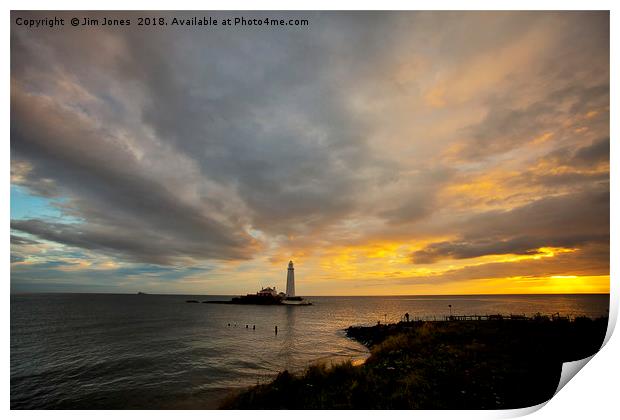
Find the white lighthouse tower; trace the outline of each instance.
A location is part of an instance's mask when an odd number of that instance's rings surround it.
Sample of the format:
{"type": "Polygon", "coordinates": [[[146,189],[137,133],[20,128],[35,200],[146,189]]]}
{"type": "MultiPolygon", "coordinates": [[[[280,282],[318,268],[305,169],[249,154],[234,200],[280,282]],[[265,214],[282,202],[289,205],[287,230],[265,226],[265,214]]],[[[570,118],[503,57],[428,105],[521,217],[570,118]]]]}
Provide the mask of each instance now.
{"type": "Polygon", "coordinates": [[[286,296],[289,297],[294,297],[295,295],[295,288],[294,269],[293,262],[289,260],[287,275],[286,296]]]}

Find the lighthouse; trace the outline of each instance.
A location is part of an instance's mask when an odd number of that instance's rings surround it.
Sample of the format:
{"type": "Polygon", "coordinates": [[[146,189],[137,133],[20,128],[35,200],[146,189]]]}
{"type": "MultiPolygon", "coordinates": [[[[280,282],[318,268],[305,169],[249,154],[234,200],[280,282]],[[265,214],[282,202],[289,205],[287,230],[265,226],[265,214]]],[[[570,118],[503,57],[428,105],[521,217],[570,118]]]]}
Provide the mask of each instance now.
{"type": "Polygon", "coordinates": [[[294,269],[293,262],[289,261],[287,274],[286,295],[288,297],[294,297],[295,295],[295,288],[294,269]]]}

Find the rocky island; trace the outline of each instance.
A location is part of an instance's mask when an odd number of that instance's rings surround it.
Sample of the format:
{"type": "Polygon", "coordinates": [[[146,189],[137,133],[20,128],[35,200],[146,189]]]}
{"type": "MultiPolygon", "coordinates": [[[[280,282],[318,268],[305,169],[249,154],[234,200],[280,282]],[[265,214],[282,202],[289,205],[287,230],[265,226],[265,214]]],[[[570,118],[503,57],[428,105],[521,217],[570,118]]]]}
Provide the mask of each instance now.
{"type": "Polygon", "coordinates": [[[295,287],[294,266],[292,261],[289,261],[287,272],[287,282],[286,293],[282,292],[278,293],[275,286],[273,287],[265,287],[256,293],[243,296],[234,297],[229,301],[206,301],[202,303],[227,304],[242,304],[265,305],[286,305],[305,306],[312,305],[312,303],[299,296],[295,296],[295,287]]]}

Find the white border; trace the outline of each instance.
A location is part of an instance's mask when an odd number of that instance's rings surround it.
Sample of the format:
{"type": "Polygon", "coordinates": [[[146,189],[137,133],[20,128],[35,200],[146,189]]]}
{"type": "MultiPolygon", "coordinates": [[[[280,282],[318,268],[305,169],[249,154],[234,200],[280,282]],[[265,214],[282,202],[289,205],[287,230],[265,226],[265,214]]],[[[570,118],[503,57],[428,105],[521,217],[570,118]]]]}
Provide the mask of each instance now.
{"type": "MultiPolygon", "coordinates": [[[[524,10],[611,10],[611,75],[618,74],[618,2],[601,0],[581,1],[574,0],[554,1],[547,0],[495,1],[484,0],[415,2],[400,0],[384,0],[380,2],[319,0],[313,1],[288,1],[276,0],[248,1],[234,0],[213,2],[182,0],[172,2],[137,0],[80,1],[74,0],[50,1],[36,0],[10,1],[4,15],[3,60],[2,68],[4,97],[2,104],[4,124],[4,143],[0,159],[5,175],[8,179],[10,163],[8,129],[10,121],[9,69],[10,27],[10,9],[21,10],[35,9],[76,10],[92,9],[105,10],[249,10],[257,9],[278,10],[524,10]]],[[[125,411],[121,412],[105,411],[47,411],[43,412],[11,411],[10,416],[16,418],[33,418],[42,416],[53,419],[76,418],[130,418],[147,415],[153,419],[168,419],[171,415],[186,418],[228,418],[243,417],[281,419],[292,415],[304,419],[326,416],[332,418],[344,416],[354,416],[358,419],[376,420],[377,416],[389,415],[393,420],[417,418],[445,419],[449,418],[470,419],[515,417],[535,411],[530,418],[545,419],[555,419],[612,418],[618,411],[616,387],[620,373],[620,364],[616,355],[620,354],[620,344],[617,337],[612,337],[601,352],[594,357],[590,363],[551,400],[536,412],[536,408],[507,411],[396,411],[384,412],[362,411],[347,412],[335,411],[318,413],[314,411],[284,412],[160,411],[140,412],[125,411]]],[[[10,314],[8,301],[10,294],[10,274],[9,261],[10,247],[7,234],[2,245],[4,260],[4,293],[6,305],[3,313],[2,332],[6,340],[2,350],[4,362],[2,366],[2,392],[5,410],[9,411],[10,381],[10,314]]],[[[618,209],[617,175],[618,149],[615,145],[618,120],[616,83],[612,75],[611,86],[611,209],[618,209]]],[[[620,257],[615,240],[618,236],[618,222],[611,217],[611,293],[610,324],[615,324],[618,311],[618,298],[617,263],[620,257]]],[[[7,198],[1,209],[5,232],[9,231],[10,212],[7,198]]],[[[9,198],[9,183],[7,179],[2,186],[3,197],[9,198]]]]}

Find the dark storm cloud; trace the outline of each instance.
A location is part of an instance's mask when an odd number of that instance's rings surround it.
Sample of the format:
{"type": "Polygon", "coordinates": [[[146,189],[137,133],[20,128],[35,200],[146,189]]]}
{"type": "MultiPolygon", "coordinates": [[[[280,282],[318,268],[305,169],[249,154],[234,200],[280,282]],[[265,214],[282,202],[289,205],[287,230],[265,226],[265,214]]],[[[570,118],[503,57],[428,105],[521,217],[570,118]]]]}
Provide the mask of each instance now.
{"type": "Polygon", "coordinates": [[[610,157],[610,141],[609,137],[607,137],[593,142],[589,145],[578,149],[571,158],[570,164],[574,166],[591,167],[601,163],[609,163],[610,157]]]}
{"type": "Polygon", "coordinates": [[[38,242],[34,240],[15,235],[11,235],[10,237],[10,241],[12,245],[29,245],[38,244],[38,242]]]}
{"type": "MultiPolygon", "coordinates": [[[[256,248],[256,241],[244,232],[245,224],[272,234],[304,232],[323,228],[354,209],[357,192],[388,166],[368,152],[365,145],[366,123],[349,115],[340,94],[342,80],[327,73],[326,64],[331,61],[342,73],[356,67],[362,76],[369,68],[369,56],[380,54],[383,41],[389,41],[388,21],[362,14],[354,18],[344,16],[331,37],[314,30],[290,29],[284,37],[279,31],[253,30],[228,32],[140,31],[99,32],[98,37],[87,34],[77,39],[74,32],[51,32],[45,37],[34,38],[30,33],[13,32],[12,148],[15,158],[31,163],[32,168],[19,183],[42,196],[69,195],[71,201],[63,207],[66,213],[84,221],[84,226],[66,226],[53,237],[61,243],[76,244],[73,230],[127,232],[118,242],[97,237],[85,241],[82,246],[117,250],[133,259],[148,257],[147,261],[167,261],[186,252],[185,242],[191,249],[190,256],[209,258],[247,258],[256,248]],[[139,116],[163,144],[196,164],[201,173],[186,183],[215,183],[224,196],[212,197],[204,190],[196,203],[185,203],[163,175],[144,170],[143,154],[153,160],[167,158],[171,151],[162,151],[142,139],[128,142],[117,138],[117,127],[126,125],[132,98],[113,97],[104,90],[134,88],[140,95],[139,116]],[[231,214],[220,204],[227,196],[237,198],[244,207],[231,214]],[[345,59],[339,55],[343,43],[353,42],[345,59]],[[377,33],[369,38],[367,27],[372,23],[377,33]],[[357,168],[364,168],[374,176],[363,175],[357,168]],[[93,74],[94,65],[106,73],[93,74]]],[[[40,233],[48,237],[58,226],[40,233]]],[[[144,136],[144,131],[128,135],[144,136]]]]}
{"type": "Polygon", "coordinates": [[[608,235],[564,235],[555,237],[517,237],[506,240],[498,239],[489,239],[433,243],[422,250],[415,252],[413,256],[414,262],[418,264],[427,264],[443,259],[461,259],[474,258],[489,255],[515,254],[520,255],[533,255],[542,254],[537,248],[544,247],[573,247],[582,245],[589,242],[604,242],[610,240],[608,235]]]}
{"type": "Polygon", "coordinates": [[[401,284],[434,284],[495,278],[532,277],[543,277],[569,275],[576,276],[603,276],[609,274],[610,257],[608,244],[596,243],[584,244],[578,251],[556,255],[552,258],[544,258],[526,261],[492,262],[483,264],[469,265],[447,271],[437,275],[412,277],[399,279],[401,284]]]}
{"type": "Polygon", "coordinates": [[[197,37],[195,33],[153,42],[151,35],[139,32],[125,38],[132,60],[127,65],[128,71],[143,75],[149,97],[144,110],[144,121],[179,150],[197,160],[204,175],[219,182],[233,185],[248,207],[255,228],[274,233],[289,233],[308,228],[318,228],[340,218],[355,208],[357,193],[363,189],[366,181],[358,172],[358,168],[383,170],[383,164],[369,153],[365,143],[369,124],[350,113],[343,94],[349,87],[338,73],[348,71],[352,81],[363,79],[380,57],[385,42],[389,42],[389,20],[364,14],[350,16],[313,18],[320,27],[310,32],[300,29],[291,29],[284,38],[279,31],[238,32],[197,37]],[[180,43],[187,47],[182,58],[172,43],[180,43]],[[346,56],[342,54],[343,36],[347,42],[346,56]],[[367,29],[371,24],[376,32],[370,37],[367,29]],[[163,49],[173,55],[159,53],[163,49]]]}
{"type": "Polygon", "coordinates": [[[204,258],[239,258],[243,256],[232,253],[228,255],[224,254],[222,249],[214,248],[206,235],[193,241],[180,235],[173,239],[164,236],[159,232],[140,231],[120,228],[113,226],[97,226],[90,224],[74,224],[52,223],[39,220],[28,219],[11,221],[11,229],[33,235],[42,239],[80,248],[97,251],[135,261],[166,265],[174,263],[177,259],[188,258],[199,259],[204,258]]]}
{"type": "Polygon", "coordinates": [[[421,250],[414,252],[412,256],[414,263],[425,264],[448,258],[460,259],[480,257],[486,255],[516,254],[529,255],[538,253],[537,248],[554,247],[573,248],[589,243],[597,243],[604,244],[609,242],[609,191],[589,192],[544,198],[511,210],[486,212],[470,218],[462,227],[463,234],[461,240],[433,243],[421,250]]]}
{"type": "Polygon", "coordinates": [[[546,43],[551,42],[535,60],[529,63],[530,69],[516,68],[526,64],[517,61],[500,84],[511,85],[510,89],[494,89],[484,97],[483,102],[487,110],[486,115],[481,121],[466,128],[463,132],[465,143],[460,151],[459,157],[469,160],[483,159],[508,152],[523,146],[549,133],[555,141],[566,142],[575,134],[571,131],[576,128],[585,114],[595,109],[598,113],[597,117],[588,123],[591,132],[596,134],[608,131],[609,83],[609,15],[604,13],[580,12],[565,14],[550,12],[532,16],[526,14],[530,24],[545,26],[549,32],[542,30],[535,37],[522,27],[519,36],[533,49],[546,43]]]}
{"type": "Polygon", "coordinates": [[[461,157],[469,159],[480,159],[500,153],[505,153],[536,140],[547,133],[560,137],[567,135],[561,123],[593,109],[604,109],[609,103],[609,84],[604,84],[591,87],[571,86],[551,93],[541,100],[521,108],[507,107],[502,100],[494,99],[489,104],[490,109],[482,122],[468,128],[468,135],[472,139],[465,144],[461,152],[461,157]]]}
{"type": "Polygon", "coordinates": [[[400,190],[402,196],[402,200],[397,201],[397,205],[380,212],[379,215],[386,220],[389,225],[399,225],[416,223],[431,215],[436,210],[438,203],[438,193],[442,188],[454,180],[455,172],[452,168],[445,168],[437,167],[432,169],[425,169],[421,168],[416,175],[417,181],[416,183],[409,184],[400,190]]]}
{"type": "Polygon", "coordinates": [[[37,184],[36,180],[51,179],[72,197],[72,206],[68,210],[88,222],[82,224],[61,226],[55,224],[51,230],[44,222],[37,222],[35,231],[17,221],[14,228],[45,238],[72,245],[80,244],[92,250],[98,245],[109,251],[115,248],[133,259],[145,258],[145,261],[169,263],[171,258],[186,254],[191,257],[229,258],[246,258],[255,241],[236,227],[214,220],[198,206],[184,203],[162,184],[140,172],[140,163],[134,155],[105,130],[96,128],[78,114],[56,106],[44,98],[26,94],[14,87],[11,112],[11,129],[12,149],[16,156],[25,158],[34,165],[28,176],[31,185],[47,185],[46,181],[37,184]],[[121,235],[116,242],[112,235],[121,235]]]}
{"type": "Polygon", "coordinates": [[[570,188],[575,191],[579,190],[596,188],[609,183],[609,176],[610,150],[609,137],[593,140],[590,144],[577,148],[560,147],[537,161],[537,165],[550,169],[541,171],[536,167],[523,171],[520,175],[509,180],[509,185],[517,188],[525,186],[538,186],[548,188],[570,188]]]}

